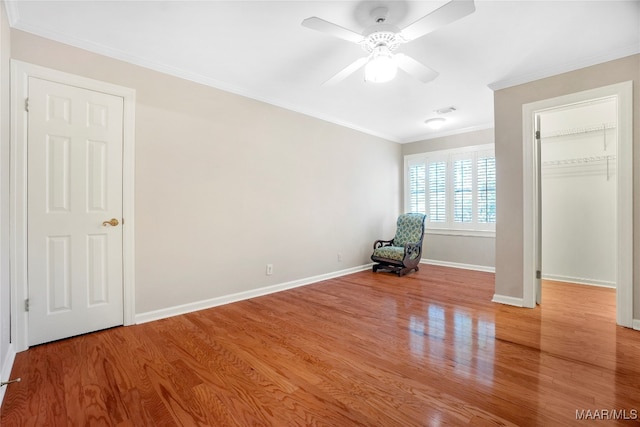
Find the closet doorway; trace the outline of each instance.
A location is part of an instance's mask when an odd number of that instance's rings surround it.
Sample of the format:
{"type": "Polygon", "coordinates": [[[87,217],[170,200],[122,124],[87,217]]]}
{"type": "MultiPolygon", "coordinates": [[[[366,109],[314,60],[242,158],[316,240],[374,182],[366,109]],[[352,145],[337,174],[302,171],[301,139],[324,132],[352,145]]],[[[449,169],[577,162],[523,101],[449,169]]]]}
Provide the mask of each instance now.
{"type": "Polygon", "coordinates": [[[616,287],[616,320],[619,325],[633,327],[633,245],[632,196],[633,192],[632,171],[632,83],[626,82],[529,104],[523,105],[523,217],[524,231],[523,306],[533,308],[542,301],[541,282],[542,278],[603,286],[616,287]]]}
{"type": "Polygon", "coordinates": [[[616,288],[616,259],[617,237],[616,205],[617,183],[616,173],[617,133],[617,114],[615,98],[611,97],[543,111],[537,115],[540,133],[541,201],[541,272],[543,280],[616,288]]]}

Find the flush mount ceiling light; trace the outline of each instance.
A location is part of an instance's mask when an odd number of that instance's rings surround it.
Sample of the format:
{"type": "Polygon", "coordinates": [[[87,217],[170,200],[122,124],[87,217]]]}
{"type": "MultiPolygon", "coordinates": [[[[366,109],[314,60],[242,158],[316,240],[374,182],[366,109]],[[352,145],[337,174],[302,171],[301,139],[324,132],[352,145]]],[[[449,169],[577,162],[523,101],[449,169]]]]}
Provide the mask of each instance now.
{"type": "Polygon", "coordinates": [[[437,130],[441,128],[445,124],[446,120],[447,119],[441,118],[431,118],[433,119],[428,119],[424,122],[430,129],[437,130]]]}

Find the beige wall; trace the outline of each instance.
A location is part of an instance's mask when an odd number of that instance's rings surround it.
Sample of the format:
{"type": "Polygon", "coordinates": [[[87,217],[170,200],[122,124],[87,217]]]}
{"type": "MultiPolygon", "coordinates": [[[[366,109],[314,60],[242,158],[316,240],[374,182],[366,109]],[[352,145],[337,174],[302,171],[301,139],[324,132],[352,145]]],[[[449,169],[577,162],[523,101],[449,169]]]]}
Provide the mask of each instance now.
{"type": "MultiPolygon", "coordinates": [[[[495,237],[464,236],[436,234],[427,234],[424,240],[423,259],[449,264],[450,263],[491,268],[495,267],[495,237]]],[[[490,128],[458,134],[440,137],[422,141],[402,145],[402,152],[403,156],[441,150],[494,143],[494,129],[490,128]]]]}
{"type": "Polygon", "coordinates": [[[135,176],[136,310],[138,314],[214,298],[368,264],[373,241],[393,233],[401,202],[401,145],[277,107],[91,53],[12,29],[12,58],[136,89],[136,172],[135,176]],[[274,264],[274,275],[265,276],[266,263],[274,264]]]}
{"type": "Polygon", "coordinates": [[[453,149],[476,145],[493,144],[495,139],[494,128],[485,129],[444,136],[402,145],[402,156],[441,150],[453,149]]]}
{"type": "MultiPolygon", "coordinates": [[[[523,293],[523,134],[522,109],[525,104],[627,81],[633,81],[634,129],[634,228],[640,231],[640,55],[632,56],[517,86],[496,91],[494,95],[498,201],[497,212],[496,269],[496,294],[522,299],[523,293]]],[[[640,251],[634,251],[634,318],[638,318],[640,314],[640,251]]],[[[640,233],[636,231],[634,235],[634,246],[640,249],[640,233]]]]}

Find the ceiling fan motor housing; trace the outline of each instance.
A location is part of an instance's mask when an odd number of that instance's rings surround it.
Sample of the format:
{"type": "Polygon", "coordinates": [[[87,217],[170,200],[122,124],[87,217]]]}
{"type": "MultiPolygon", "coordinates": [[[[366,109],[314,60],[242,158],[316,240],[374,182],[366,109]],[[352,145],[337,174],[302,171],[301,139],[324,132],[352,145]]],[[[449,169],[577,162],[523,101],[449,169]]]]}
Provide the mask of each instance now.
{"type": "Polygon", "coordinates": [[[385,24],[379,24],[369,28],[364,35],[364,39],[362,43],[362,47],[366,52],[371,53],[379,46],[386,46],[391,51],[395,50],[404,40],[399,36],[397,28],[391,25],[385,24]]]}

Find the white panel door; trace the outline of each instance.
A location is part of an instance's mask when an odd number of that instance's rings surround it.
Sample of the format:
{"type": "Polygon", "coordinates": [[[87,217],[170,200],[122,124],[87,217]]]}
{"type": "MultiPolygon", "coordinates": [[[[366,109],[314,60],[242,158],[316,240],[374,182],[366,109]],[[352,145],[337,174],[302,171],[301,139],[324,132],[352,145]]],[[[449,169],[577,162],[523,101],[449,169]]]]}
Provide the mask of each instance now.
{"type": "Polygon", "coordinates": [[[122,183],[123,121],[123,98],[94,91],[29,77],[28,144],[27,152],[28,172],[28,238],[29,346],[123,324],[122,183]]]}

